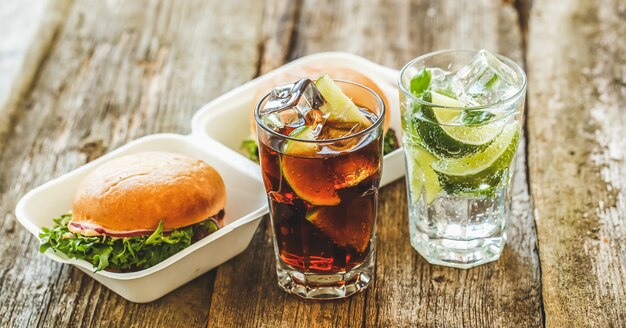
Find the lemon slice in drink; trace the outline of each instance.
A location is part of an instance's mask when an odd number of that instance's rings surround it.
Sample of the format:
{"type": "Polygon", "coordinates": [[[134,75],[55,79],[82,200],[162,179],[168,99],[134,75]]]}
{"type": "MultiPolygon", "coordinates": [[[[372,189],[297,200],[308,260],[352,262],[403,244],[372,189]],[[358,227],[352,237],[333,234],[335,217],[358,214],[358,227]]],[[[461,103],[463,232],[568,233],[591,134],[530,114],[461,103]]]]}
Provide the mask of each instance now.
{"type": "Polygon", "coordinates": [[[450,194],[470,194],[491,196],[496,187],[504,176],[504,173],[509,167],[517,149],[519,138],[519,125],[515,123],[507,126],[497,139],[481,152],[461,159],[450,159],[435,161],[431,166],[438,176],[439,180],[443,189],[450,194]]]}
{"type": "Polygon", "coordinates": [[[436,172],[432,169],[431,165],[438,159],[424,150],[414,146],[406,146],[411,148],[410,152],[412,157],[411,170],[411,198],[414,201],[420,198],[422,190],[423,189],[425,193],[427,203],[431,204],[441,190],[441,189],[436,172]]]}
{"type": "Polygon", "coordinates": [[[423,97],[424,100],[442,107],[437,107],[436,110],[429,106],[423,105],[421,109],[422,118],[416,118],[413,120],[416,131],[428,149],[430,151],[440,158],[461,158],[482,151],[502,132],[502,122],[494,122],[481,125],[464,125],[462,120],[463,110],[458,108],[466,107],[466,104],[460,101],[432,91],[426,93],[423,97]]]}
{"type": "Polygon", "coordinates": [[[365,127],[369,127],[372,123],[359,109],[355,104],[341,89],[331,78],[326,75],[323,75],[314,83],[326,101],[327,103],[319,108],[325,114],[329,114],[328,121],[344,123],[358,123],[365,127]]]}

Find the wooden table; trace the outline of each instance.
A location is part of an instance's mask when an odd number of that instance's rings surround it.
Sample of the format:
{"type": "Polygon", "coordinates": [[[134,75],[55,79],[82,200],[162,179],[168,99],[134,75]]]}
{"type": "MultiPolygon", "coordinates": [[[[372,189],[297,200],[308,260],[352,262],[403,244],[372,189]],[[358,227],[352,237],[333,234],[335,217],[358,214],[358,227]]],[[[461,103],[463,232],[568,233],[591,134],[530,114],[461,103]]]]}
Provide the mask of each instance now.
{"type": "Polygon", "coordinates": [[[0,140],[0,326],[196,327],[373,327],[506,327],[626,327],[626,128],[626,2],[622,0],[461,1],[409,0],[187,1],[145,1],[55,0],[63,18],[48,26],[50,46],[38,62],[33,81],[20,91],[19,101],[11,109],[9,130],[0,140]],[[525,144],[520,148],[509,242],[500,260],[468,271],[430,265],[411,248],[408,239],[407,209],[404,179],[381,190],[375,280],[367,291],[341,302],[307,303],[281,292],[276,283],[270,235],[264,221],[246,252],[151,304],[131,304],[72,267],[56,263],[37,253],[38,241],[16,223],[14,211],[17,200],[30,189],[141,136],[158,132],[189,133],[191,116],[203,103],[257,76],[301,55],[330,50],[353,52],[396,69],[419,54],[450,47],[459,48],[488,48],[512,58],[525,65],[529,78],[525,144]]]}

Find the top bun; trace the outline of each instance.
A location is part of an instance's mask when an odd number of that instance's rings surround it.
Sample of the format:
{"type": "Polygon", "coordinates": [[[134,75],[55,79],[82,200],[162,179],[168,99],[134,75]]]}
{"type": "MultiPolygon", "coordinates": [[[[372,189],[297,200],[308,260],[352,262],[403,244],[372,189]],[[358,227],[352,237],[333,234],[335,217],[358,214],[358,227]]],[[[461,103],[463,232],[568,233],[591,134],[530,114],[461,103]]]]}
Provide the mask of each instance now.
{"type": "MultiPolygon", "coordinates": [[[[390,109],[389,104],[384,94],[377,84],[366,76],[352,69],[344,67],[328,65],[323,66],[319,65],[307,65],[303,66],[296,66],[265,82],[257,88],[252,106],[250,121],[251,132],[256,135],[256,122],[254,116],[254,111],[256,104],[274,88],[281,85],[292,83],[304,78],[308,78],[314,80],[325,74],[335,80],[343,80],[360,84],[366,86],[379,95],[385,105],[386,110],[385,112],[384,131],[388,131],[389,123],[390,109]]],[[[358,97],[354,97],[355,103],[362,105],[369,105],[367,104],[360,104],[358,97]]],[[[358,94],[356,91],[351,93],[358,94]]]]}
{"type": "Polygon", "coordinates": [[[192,225],[216,215],[225,208],[226,196],[224,183],[218,172],[203,161],[179,154],[164,152],[144,152],[118,158],[105,163],[94,170],[82,180],[74,197],[72,207],[72,219],[69,225],[70,231],[85,235],[116,234],[127,234],[131,232],[154,231],[163,219],[163,230],[168,231],[192,225]]]}

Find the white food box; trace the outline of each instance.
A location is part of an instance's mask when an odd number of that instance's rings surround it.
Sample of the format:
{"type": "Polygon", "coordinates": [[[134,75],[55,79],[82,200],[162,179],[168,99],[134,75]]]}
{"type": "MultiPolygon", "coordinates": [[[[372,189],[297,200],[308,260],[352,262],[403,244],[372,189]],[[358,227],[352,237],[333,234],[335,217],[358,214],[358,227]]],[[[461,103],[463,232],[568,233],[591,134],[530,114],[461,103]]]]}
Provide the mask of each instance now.
{"type": "MultiPolygon", "coordinates": [[[[179,153],[203,160],[220,172],[225,182],[227,193],[227,201],[223,228],[153,267],[136,272],[122,273],[103,271],[95,272],[91,263],[83,260],[71,259],[59,252],[48,250],[45,255],[58,262],[72,264],[113,291],[130,301],[140,303],[151,302],[241,253],[249,244],[261,220],[269,212],[259,166],[239,153],[239,145],[250,133],[249,119],[255,89],[258,85],[295,65],[310,64],[325,64],[350,67],[368,76],[380,86],[390,104],[390,128],[395,129],[399,142],[401,138],[400,118],[396,82],[398,72],[371,62],[361,57],[346,53],[330,52],[316,54],[300,58],[243,85],[217,98],[200,109],[192,119],[192,135],[164,134],[154,134],[133,141],[97,159],[30,191],[17,203],[16,216],[19,222],[37,238],[42,227],[53,227],[53,219],[70,211],[72,198],[82,178],[99,165],[114,158],[143,151],[163,151],[179,153]]],[[[405,175],[402,150],[398,149],[384,157],[381,187],[405,175]]]]}
{"type": "Polygon", "coordinates": [[[53,227],[53,218],[70,211],[72,198],[80,182],[88,173],[101,164],[117,157],[144,151],[164,151],[184,154],[204,161],[220,172],[226,186],[227,202],[225,210],[224,227],[153,267],[136,272],[126,273],[119,273],[104,271],[95,272],[92,264],[84,260],[70,259],[63,254],[50,249],[44,254],[58,262],[72,264],[107,287],[130,301],[142,303],[152,301],[160,297],[242,252],[249,244],[263,215],[267,214],[267,202],[259,168],[214,150],[221,146],[209,140],[200,140],[192,137],[173,134],[155,134],[138,139],[31,191],[22,198],[16,207],[16,217],[33,235],[38,236],[42,227],[53,227]]]}
{"type": "MultiPolygon", "coordinates": [[[[399,143],[401,143],[402,135],[399,106],[399,92],[397,86],[399,71],[385,67],[353,54],[340,52],[324,52],[303,57],[288,63],[253,80],[240,86],[208,103],[197,112],[192,119],[192,134],[205,138],[212,139],[226,146],[234,152],[242,155],[240,146],[242,141],[250,136],[250,113],[256,104],[254,99],[255,93],[259,85],[280,75],[294,66],[308,65],[317,66],[329,65],[347,67],[367,76],[379,86],[389,103],[390,119],[389,127],[394,130],[399,143]]],[[[384,156],[381,183],[381,187],[404,176],[405,168],[402,147],[384,156]]]]}

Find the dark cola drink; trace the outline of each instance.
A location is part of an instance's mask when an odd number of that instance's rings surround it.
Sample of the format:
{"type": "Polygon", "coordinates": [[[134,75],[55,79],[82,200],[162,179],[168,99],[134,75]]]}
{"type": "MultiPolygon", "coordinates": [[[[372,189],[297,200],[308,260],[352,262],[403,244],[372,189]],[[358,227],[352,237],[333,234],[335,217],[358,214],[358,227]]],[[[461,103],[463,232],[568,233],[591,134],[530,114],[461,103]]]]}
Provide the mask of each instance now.
{"type": "Polygon", "coordinates": [[[381,135],[356,148],[337,151],[330,146],[323,146],[325,154],[315,154],[311,156],[288,155],[262,143],[260,147],[264,181],[266,186],[277,247],[280,259],[285,263],[302,272],[333,273],[347,271],[362,263],[370,252],[375,226],[377,190],[381,173],[381,135]]]}
{"type": "MultiPolygon", "coordinates": [[[[336,82],[345,98],[338,99],[317,81],[316,83],[327,99],[317,98],[307,102],[286,92],[280,95],[301,106],[272,111],[273,117],[257,117],[257,122],[261,121],[259,132],[260,161],[269,204],[273,240],[275,248],[279,285],[288,292],[310,299],[325,299],[346,297],[367,287],[373,273],[378,190],[382,169],[382,128],[381,119],[384,115],[384,106],[376,94],[363,92],[362,86],[347,82],[336,82]]],[[[291,90],[294,86],[285,86],[275,90],[291,90]]],[[[311,94],[319,94],[316,89],[311,94]]]]}

